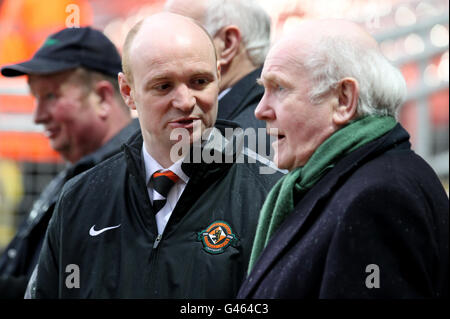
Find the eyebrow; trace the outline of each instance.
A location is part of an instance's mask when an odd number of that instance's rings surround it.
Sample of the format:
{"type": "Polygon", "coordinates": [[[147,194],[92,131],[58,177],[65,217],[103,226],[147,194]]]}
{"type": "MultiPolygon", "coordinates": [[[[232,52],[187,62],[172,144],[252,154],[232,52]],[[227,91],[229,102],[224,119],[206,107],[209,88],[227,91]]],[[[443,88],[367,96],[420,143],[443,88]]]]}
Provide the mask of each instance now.
{"type": "MultiPolygon", "coordinates": [[[[147,79],[144,83],[144,87],[147,88],[151,87],[154,83],[160,82],[169,81],[169,82],[173,80],[174,76],[173,74],[164,73],[160,73],[147,79]]],[[[189,78],[193,78],[204,77],[208,78],[210,81],[214,81],[216,79],[214,73],[208,70],[200,70],[196,72],[189,75],[189,78]]]]}
{"type": "Polygon", "coordinates": [[[274,75],[270,73],[266,75],[261,77],[256,80],[257,84],[264,86],[264,84],[273,84],[277,82],[283,82],[282,79],[281,79],[274,75]]]}
{"type": "Polygon", "coordinates": [[[257,81],[258,84],[262,85],[266,84],[267,85],[280,85],[286,88],[291,87],[292,85],[287,76],[284,74],[280,72],[269,72],[264,75],[264,76],[260,77],[257,81]]]}
{"type": "Polygon", "coordinates": [[[161,74],[162,75],[158,75],[153,77],[148,78],[148,80],[146,82],[147,84],[160,81],[164,81],[170,79],[170,76],[165,75],[161,74]]]}

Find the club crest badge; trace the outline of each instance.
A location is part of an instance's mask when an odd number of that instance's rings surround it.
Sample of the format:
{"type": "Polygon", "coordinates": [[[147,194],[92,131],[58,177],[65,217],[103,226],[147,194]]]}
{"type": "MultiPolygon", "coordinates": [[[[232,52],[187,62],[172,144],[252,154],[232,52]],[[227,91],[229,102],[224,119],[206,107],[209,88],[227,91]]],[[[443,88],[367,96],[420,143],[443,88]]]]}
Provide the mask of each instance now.
{"type": "Polygon", "coordinates": [[[228,246],[237,244],[238,240],[235,234],[233,234],[232,230],[228,223],[221,221],[215,221],[205,229],[198,233],[198,240],[202,242],[204,250],[209,253],[214,254],[218,254],[223,253],[228,246]]]}

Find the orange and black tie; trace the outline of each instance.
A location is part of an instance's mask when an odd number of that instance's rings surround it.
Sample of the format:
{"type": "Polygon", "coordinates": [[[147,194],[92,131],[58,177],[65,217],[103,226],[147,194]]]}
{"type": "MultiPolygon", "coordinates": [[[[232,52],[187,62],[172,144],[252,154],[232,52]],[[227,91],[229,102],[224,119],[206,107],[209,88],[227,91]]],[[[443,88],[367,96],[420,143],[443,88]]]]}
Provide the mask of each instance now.
{"type": "Polygon", "coordinates": [[[154,190],[160,194],[164,199],[159,199],[153,200],[153,206],[155,215],[163,208],[166,203],[168,194],[170,190],[176,182],[178,182],[179,178],[176,174],[171,171],[166,171],[162,172],[155,172],[152,176],[150,182],[154,190]]]}

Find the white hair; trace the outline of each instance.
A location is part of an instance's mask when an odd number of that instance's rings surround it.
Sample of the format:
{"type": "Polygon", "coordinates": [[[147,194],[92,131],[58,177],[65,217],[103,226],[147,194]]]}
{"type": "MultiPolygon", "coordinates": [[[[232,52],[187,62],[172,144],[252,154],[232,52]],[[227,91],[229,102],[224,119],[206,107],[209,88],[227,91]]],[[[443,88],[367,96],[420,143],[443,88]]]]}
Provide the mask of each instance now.
{"type": "Polygon", "coordinates": [[[269,16],[261,6],[253,0],[208,0],[204,23],[205,27],[213,38],[221,28],[230,25],[236,25],[240,30],[242,35],[243,43],[248,53],[250,60],[255,66],[259,66],[263,64],[270,46],[270,26],[271,22],[269,16]]]}
{"type": "Polygon", "coordinates": [[[341,37],[323,39],[307,56],[303,62],[303,66],[310,75],[312,84],[309,98],[312,104],[316,104],[345,77],[351,77],[357,80],[359,87],[359,97],[357,109],[357,116],[376,115],[388,115],[396,117],[399,108],[405,100],[407,90],[405,81],[400,71],[391,64],[382,54],[379,50],[371,49],[347,38],[341,37]]]}

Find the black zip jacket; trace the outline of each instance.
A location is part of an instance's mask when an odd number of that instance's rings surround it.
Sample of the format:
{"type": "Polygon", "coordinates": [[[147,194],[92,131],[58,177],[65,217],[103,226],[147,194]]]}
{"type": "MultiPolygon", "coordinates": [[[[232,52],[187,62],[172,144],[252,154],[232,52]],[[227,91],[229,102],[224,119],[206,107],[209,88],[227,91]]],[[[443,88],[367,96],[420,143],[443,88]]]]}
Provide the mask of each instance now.
{"type": "MultiPolygon", "coordinates": [[[[277,170],[270,174],[261,174],[260,169],[268,166],[250,156],[248,149],[233,154],[235,160],[230,163],[192,163],[184,166],[190,179],[171,216],[162,236],[158,236],[155,217],[148,196],[143,162],[141,158],[142,138],[138,133],[123,149],[121,153],[67,183],[58,202],[54,216],[51,220],[39,262],[36,282],[31,285],[33,298],[234,298],[245,276],[260,209],[270,189],[283,174],[277,170]],[[92,228],[98,232],[89,234],[92,228]]],[[[220,150],[224,156],[222,143],[226,143],[219,131],[215,130],[202,150],[220,150]]]]}

